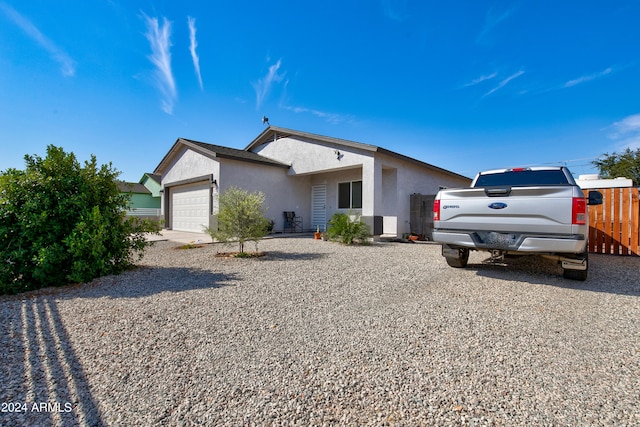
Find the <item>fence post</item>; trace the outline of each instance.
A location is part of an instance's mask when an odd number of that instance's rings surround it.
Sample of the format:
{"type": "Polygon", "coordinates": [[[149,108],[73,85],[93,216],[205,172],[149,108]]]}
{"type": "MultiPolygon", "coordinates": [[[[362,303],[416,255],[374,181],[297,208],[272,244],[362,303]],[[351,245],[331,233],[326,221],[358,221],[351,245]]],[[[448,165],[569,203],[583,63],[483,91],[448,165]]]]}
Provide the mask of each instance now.
{"type": "Polygon", "coordinates": [[[638,188],[632,188],[631,193],[631,253],[636,256],[640,255],[640,208],[639,193],[638,188]]]}
{"type": "Polygon", "coordinates": [[[630,193],[629,188],[622,188],[621,191],[622,198],[621,203],[622,214],[621,229],[622,255],[629,255],[631,247],[630,236],[630,230],[632,219],[632,213],[630,209],[630,193]]]}

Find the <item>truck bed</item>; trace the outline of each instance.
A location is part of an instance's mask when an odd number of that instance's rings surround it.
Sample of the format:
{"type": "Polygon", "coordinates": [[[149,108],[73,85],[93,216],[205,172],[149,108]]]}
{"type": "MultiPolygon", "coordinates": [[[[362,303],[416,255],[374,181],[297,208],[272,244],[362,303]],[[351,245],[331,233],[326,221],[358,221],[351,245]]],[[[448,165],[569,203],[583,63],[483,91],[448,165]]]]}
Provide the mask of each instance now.
{"type": "Polygon", "coordinates": [[[579,232],[578,226],[572,224],[572,197],[580,197],[579,189],[567,185],[550,187],[519,187],[511,188],[508,196],[487,196],[484,188],[479,188],[443,190],[440,196],[440,220],[435,224],[435,229],[532,233],[555,234],[574,234],[579,232]]]}

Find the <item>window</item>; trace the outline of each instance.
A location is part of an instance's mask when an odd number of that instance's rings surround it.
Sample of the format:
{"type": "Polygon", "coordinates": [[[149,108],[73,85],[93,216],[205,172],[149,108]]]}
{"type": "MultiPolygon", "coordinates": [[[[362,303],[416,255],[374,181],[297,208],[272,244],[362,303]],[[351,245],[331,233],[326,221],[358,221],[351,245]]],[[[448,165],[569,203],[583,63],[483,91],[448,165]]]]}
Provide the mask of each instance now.
{"type": "Polygon", "coordinates": [[[338,209],[362,209],[362,181],[354,181],[352,182],[344,182],[338,184],[338,209]]]}
{"type": "Polygon", "coordinates": [[[508,186],[514,187],[521,186],[567,185],[569,182],[562,169],[555,170],[533,170],[511,171],[488,174],[481,174],[478,178],[474,186],[475,187],[508,186]]]}

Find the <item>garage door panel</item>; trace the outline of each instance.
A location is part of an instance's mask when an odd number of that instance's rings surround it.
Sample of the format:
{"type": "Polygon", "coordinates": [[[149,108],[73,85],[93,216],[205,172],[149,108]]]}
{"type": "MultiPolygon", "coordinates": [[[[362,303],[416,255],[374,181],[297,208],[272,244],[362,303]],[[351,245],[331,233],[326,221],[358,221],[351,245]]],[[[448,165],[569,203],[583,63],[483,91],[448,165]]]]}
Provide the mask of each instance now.
{"type": "Polygon", "coordinates": [[[209,222],[209,214],[210,184],[207,182],[178,186],[172,189],[172,194],[171,198],[172,204],[172,226],[173,230],[186,231],[202,232],[204,228],[208,226],[209,222]]]}

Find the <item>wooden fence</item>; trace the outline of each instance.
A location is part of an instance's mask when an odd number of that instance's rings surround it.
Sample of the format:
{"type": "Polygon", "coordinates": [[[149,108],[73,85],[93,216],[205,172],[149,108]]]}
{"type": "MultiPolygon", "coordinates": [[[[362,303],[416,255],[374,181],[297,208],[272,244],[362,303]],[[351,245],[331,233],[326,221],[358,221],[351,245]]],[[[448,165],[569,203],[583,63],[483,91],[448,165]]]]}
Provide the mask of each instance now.
{"type": "MultiPolygon", "coordinates": [[[[610,188],[597,190],[603,194],[603,204],[598,206],[589,206],[589,251],[593,253],[640,256],[640,209],[638,188],[610,188]]],[[[585,198],[589,190],[584,190],[585,198]]]]}

